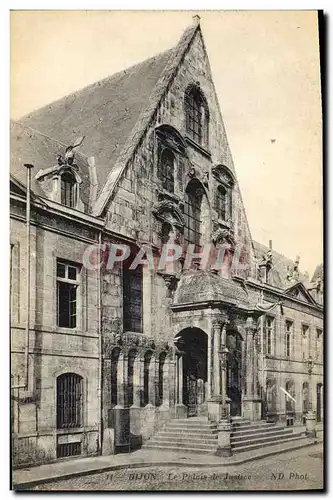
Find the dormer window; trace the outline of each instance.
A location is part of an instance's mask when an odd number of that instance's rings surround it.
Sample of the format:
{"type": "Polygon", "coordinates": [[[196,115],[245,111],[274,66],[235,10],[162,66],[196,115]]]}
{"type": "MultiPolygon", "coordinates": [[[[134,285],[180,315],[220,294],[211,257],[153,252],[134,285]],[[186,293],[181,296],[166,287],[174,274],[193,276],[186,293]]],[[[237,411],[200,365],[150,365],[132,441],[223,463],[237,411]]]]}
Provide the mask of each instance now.
{"type": "Polygon", "coordinates": [[[208,128],[209,118],[208,107],[203,95],[197,86],[192,86],[186,91],[185,98],[186,131],[189,138],[199,145],[208,148],[208,128]]]}
{"type": "Polygon", "coordinates": [[[61,204],[62,204],[71,208],[76,208],[77,202],[77,184],[76,180],[74,176],[71,172],[64,172],[61,176],[61,204]]]}

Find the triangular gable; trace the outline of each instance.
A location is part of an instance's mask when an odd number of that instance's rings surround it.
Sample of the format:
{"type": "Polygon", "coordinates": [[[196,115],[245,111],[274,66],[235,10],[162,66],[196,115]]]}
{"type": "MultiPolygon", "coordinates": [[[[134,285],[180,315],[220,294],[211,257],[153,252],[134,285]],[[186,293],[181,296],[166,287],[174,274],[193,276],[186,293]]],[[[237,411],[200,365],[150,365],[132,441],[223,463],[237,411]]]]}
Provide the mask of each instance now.
{"type": "Polygon", "coordinates": [[[183,57],[200,26],[199,22],[195,22],[196,23],[186,29],[178,44],[172,52],[172,57],[169,57],[168,61],[150,97],[148,106],[143,110],[129,136],[103,188],[93,210],[93,215],[97,216],[101,215],[128,162],[132,157],[151,121],[157,109],[160,102],[168,88],[183,57]]]}
{"type": "Polygon", "coordinates": [[[287,296],[294,297],[305,302],[316,305],[316,302],[312,296],[309,292],[301,282],[295,284],[286,290],[285,289],[285,293],[287,296]]]}
{"type": "Polygon", "coordinates": [[[26,196],[26,186],[24,185],[20,182],[11,174],[10,177],[10,193],[17,194],[21,196],[26,196]]]}

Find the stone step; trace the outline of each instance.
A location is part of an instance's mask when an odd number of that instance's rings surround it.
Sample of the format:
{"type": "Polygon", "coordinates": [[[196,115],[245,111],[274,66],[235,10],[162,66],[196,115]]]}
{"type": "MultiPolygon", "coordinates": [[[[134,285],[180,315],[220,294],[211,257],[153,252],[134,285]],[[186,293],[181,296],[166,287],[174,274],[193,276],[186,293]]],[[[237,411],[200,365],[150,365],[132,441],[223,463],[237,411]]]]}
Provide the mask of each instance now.
{"type": "Polygon", "coordinates": [[[183,442],[188,441],[192,442],[203,443],[212,444],[217,443],[217,435],[214,437],[207,436],[207,437],[198,436],[194,436],[192,439],[191,436],[171,433],[162,431],[160,431],[151,439],[168,440],[173,442],[175,441],[179,441],[183,442]]]}
{"type": "Polygon", "coordinates": [[[188,448],[190,449],[194,448],[195,449],[201,449],[211,451],[216,451],[217,447],[217,441],[214,443],[200,443],[197,441],[190,441],[178,442],[170,440],[165,440],[154,437],[146,444],[163,447],[168,446],[172,446],[178,449],[188,448]]]}
{"type": "Polygon", "coordinates": [[[248,433],[241,435],[235,434],[237,435],[231,435],[231,440],[232,442],[236,442],[254,439],[265,437],[269,438],[269,437],[277,435],[286,435],[293,434],[293,430],[287,429],[282,428],[282,429],[273,430],[269,432],[248,433]]]}
{"type": "MultiPolygon", "coordinates": [[[[264,435],[286,430],[286,428],[282,426],[275,426],[277,427],[266,429],[256,428],[254,429],[250,429],[242,431],[233,432],[231,433],[231,437],[242,437],[260,434],[264,435]]],[[[292,429],[288,428],[287,427],[288,432],[292,433],[293,431],[292,429]]]]}
{"type": "Polygon", "coordinates": [[[254,437],[256,436],[250,436],[247,438],[241,438],[237,440],[237,438],[231,438],[231,445],[235,447],[241,446],[245,446],[248,444],[252,444],[264,442],[268,442],[275,441],[280,439],[284,439],[286,437],[292,436],[295,434],[291,433],[291,434],[286,431],[280,431],[273,435],[264,435],[266,436],[261,435],[254,437]]]}
{"type": "Polygon", "coordinates": [[[201,421],[197,420],[197,421],[190,422],[186,420],[180,420],[174,421],[176,420],[170,420],[167,424],[168,426],[175,427],[193,428],[200,429],[207,429],[216,428],[216,424],[209,423],[208,421],[201,421]]]}
{"type": "Polygon", "coordinates": [[[250,421],[246,420],[247,421],[231,421],[232,426],[235,427],[239,428],[240,427],[256,425],[262,426],[263,425],[275,425],[275,422],[268,422],[265,420],[250,421]]]}
{"type": "Polygon", "coordinates": [[[209,429],[204,428],[204,429],[191,428],[181,427],[170,426],[166,426],[163,430],[164,430],[177,433],[190,434],[190,435],[201,434],[207,435],[212,434],[217,434],[217,427],[209,429]]]}
{"type": "MultiPolygon", "coordinates": [[[[190,454],[198,454],[215,455],[216,449],[214,447],[214,451],[205,449],[195,448],[188,448],[184,446],[181,448],[181,452],[185,454],[189,453],[190,454]]],[[[174,451],[179,453],[180,450],[179,447],[174,446],[174,444],[170,446],[164,445],[163,446],[146,443],[142,448],[145,449],[159,450],[166,451],[174,451]]]]}
{"type": "Polygon", "coordinates": [[[259,424],[255,423],[255,424],[240,426],[232,426],[231,430],[234,433],[242,431],[250,430],[255,429],[266,429],[275,428],[276,426],[276,424],[275,423],[271,423],[259,424]]]}
{"type": "Polygon", "coordinates": [[[280,439],[277,441],[271,441],[263,443],[255,443],[244,445],[237,447],[232,447],[233,454],[234,453],[240,453],[253,450],[260,448],[271,446],[275,446],[277,444],[289,443],[289,442],[293,443],[296,441],[303,442],[303,440],[305,445],[308,441],[308,438],[304,437],[303,435],[299,436],[294,434],[288,438],[280,439]]]}

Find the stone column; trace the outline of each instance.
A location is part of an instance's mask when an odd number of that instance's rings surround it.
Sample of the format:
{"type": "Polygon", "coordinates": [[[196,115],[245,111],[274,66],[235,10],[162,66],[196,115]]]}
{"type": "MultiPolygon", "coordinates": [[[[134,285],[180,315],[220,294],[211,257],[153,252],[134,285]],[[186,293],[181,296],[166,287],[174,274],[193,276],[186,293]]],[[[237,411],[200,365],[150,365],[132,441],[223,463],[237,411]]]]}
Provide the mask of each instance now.
{"type": "Polygon", "coordinates": [[[207,391],[206,400],[209,400],[211,397],[213,392],[212,387],[213,380],[212,373],[213,364],[212,353],[212,344],[213,336],[211,333],[208,336],[207,351],[207,391]]]}
{"type": "Polygon", "coordinates": [[[221,371],[220,362],[221,340],[221,335],[222,325],[221,321],[214,321],[213,324],[213,389],[214,387],[213,393],[213,397],[217,397],[221,396],[221,371]]]}
{"type": "Polygon", "coordinates": [[[255,371],[257,366],[257,348],[255,344],[255,335],[257,331],[257,322],[251,317],[249,317],[246,322],[245,326],[246,346],[246,351],[247,355],[245,360],[246,364],[246,389],[247,387],[246,395],[243,399],[243,417],[250,420],[259,420],[261,417],[261,398],[257,395],[256,384],[256,377],[257,375],[255,371]]]}
{"type": "Polygon", "coordinates": [[[187,418],[187,409],[183,402],[183,359],[182,354],[178,354],[176,358],[176,400],[177,401],[176,406],[176,418],[187,418]]]}
{"type": "Polygon", "coordinates": [[[212,324],[213,342],[213,346],[212,359],[213,363],[212,378],[213,376],[212,385],[212,393],[210,397],[207,402],[208,416],[208,420],[214,422],[219,422],[221,417],[222,402],[221,383],[221,363],[220,359],[221,349],[221,337],[222,321],[218,319],[213,319],[212,324]]]}

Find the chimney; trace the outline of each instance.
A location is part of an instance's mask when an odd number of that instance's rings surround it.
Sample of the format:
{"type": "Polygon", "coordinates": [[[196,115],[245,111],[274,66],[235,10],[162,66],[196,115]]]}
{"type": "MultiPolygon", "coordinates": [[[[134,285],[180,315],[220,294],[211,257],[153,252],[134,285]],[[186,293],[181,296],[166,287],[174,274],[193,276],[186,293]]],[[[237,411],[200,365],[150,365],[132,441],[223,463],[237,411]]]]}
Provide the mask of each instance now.
{"type": "Polygon", "coordinates": [[[269,249],[272,250],[272,240],[269,240],[269,249]]]}
{"type": "Polygon", "coordinates": [[[193,22],[195,25],[200,24],[200,16],[198,15],[194,15],[193,17],[192,15],[193,22]]]}

